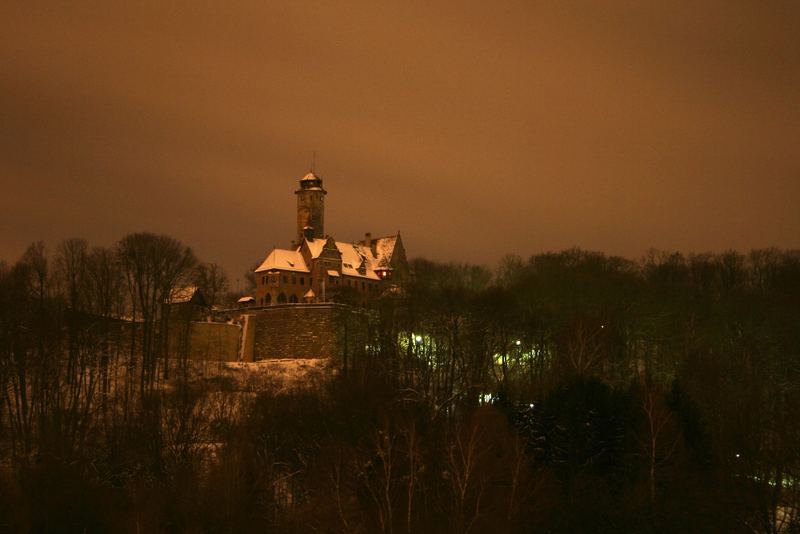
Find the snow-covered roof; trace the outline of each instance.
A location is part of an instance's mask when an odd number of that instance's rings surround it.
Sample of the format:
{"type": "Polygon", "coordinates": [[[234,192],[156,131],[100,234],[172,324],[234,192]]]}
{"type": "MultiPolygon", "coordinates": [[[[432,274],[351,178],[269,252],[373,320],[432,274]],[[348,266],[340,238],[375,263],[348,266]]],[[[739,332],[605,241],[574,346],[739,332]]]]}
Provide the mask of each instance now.
{"type": "Polygon", "coordinates": [[[172,304],[184,303],[191,302],[196,294],[202,301],[202,294],[200,294],[197,286],[191,285],[190,286],[186,286],[174,288],[167,299],[167,303],[172,304]]]}
{"type": "Polygon", "coordinates": [[[377,275],[372,271],[370,255],[359,245],[341,242],[337,242],[337,247],[340,251],[342,256],[342,274],[350,276],[362,277],[374,279],[378,279],[377,275]],[[363,266],[363,274],[359,269],[363,266]]]}
{"type": "MultiPolygon", "coordinates": [[[[342,274],[350,276],[361,277],[373,279],[380,279],[372,271],[371,265],[373,260],[369,247],[354,244],[345,242],[335,241],[335,244],[342,258],[342,274]],[[363,275],[358,269],[363,266],[366,272],[363,275]]],[[[305,240],[306,245],[309,249],[312,259],[316,259],[320,257],[327,242],[326,239],[305,240]]]]}
{"type": "Polygon", "coordinates": [[[323,250],[326,243],[326,239],[321,239],[317,238],[312,240],[306,240],[305,242],[309,249],[311,253],[311,257],[315,259],[319,257],[323,250]]]}
{"type": "Polygon", "coordinates": [[[313,190],[324,191],[321,186],[322,184],[322,178],[312,172],[308,172],[300,181],[300,185],[303,190],[313,190]]]}
{"type": "MultiPolygon", "coordinates": [[[[389,269],[399,235],[395,235],[371,239],[369,243],[351,243],[335,241],[336,247],[341,255],[342,265],[342,275],[377,280],[382,279],[375,273],[375,269],[389,269]]],[[[259,267],[254,272],[260,272],[275,269],[309,273],[311,269],[306,265],[299,247],[295,250],[274,249],[259,267]]],[[[319,259],[328,240],[319,238],[305,241],[312,259],[319,259]]],[[[328,274],[332,276],[339,276],[338,272],[329,270],[328,274]]]]}
{"type": "Polygon", "coordinates": [[[279,270],[301,272],[309,272],[309,268],[306,265],[302,255],[298,250],[276,249],[272,250],[259,267],[255,269],[255,272],[261,272],[275,269],[279,270]]]}
{"type": "Polygon", "coordinates": [[[376,251],[376,258],[378,263],[377,267],[382,268],[389,268],[392,257],[394,253],[399,235],[388,236],[377,238],[372,240],[371,244],[374,243],[374,247],[376,251]]]}
{"type": "Polygon", "coordinates": [[[255,301],[254,297],[250,296],[246,296],[239,298],[237,301],[237,303],[246,303],[253,302],[255,301]]]}
{"type": "Polygon", "coordinates": [[[303,297],[306,298],[315,298],[315,291],[314,293],[313,289],[309,289],[304,295],[303,297]]]}

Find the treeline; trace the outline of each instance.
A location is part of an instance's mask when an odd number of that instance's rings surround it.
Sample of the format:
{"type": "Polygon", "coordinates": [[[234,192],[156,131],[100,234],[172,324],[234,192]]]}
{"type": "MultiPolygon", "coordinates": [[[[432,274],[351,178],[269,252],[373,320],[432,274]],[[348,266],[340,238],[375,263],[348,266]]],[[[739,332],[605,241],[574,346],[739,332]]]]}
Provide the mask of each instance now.
{"type": "Polygon", "coordinates": [[[242,393],[221,377],[191,375],[186,362],[166,357],[164,303],[173,288],[210,277],[188,248],[169,237],[137,233],[104,250],[73,239],[59,246],[52,258],[36,244],[14,265],[0,268],[0,526],[6,531],[125,532],[798,532],[800,526],[800,253],[774,250],[690,256],[654,252],[638,262],[577,250],[523,258],[505,257],[498,269],[415,260],[411,285],[376,302],[371,343],[336,379],[286,396],[269,391],[242,393]]]}
{"type": "Polygon", "coordinates": [[[577,250],[534,256],[527,260],[512,256],[505,258],[496,272],[473,266],[415,262],[408,314],[395,315],[392,322],[408,341],[386,346],[406,382],[432,406],[473,414],[477,403],[491,395],[491,405],[502,412],[524,443],[536,490],[527,524],[544,531],[723,531],[798,532],[800,522],[800,253],[772,250],[690,256],[653,251],[639,262],[577,250]]]}
{"type": "MultiPolygon", "coordinates": [[[[106,488],[123,487],[144,468],[145,459],[134,456],[159,445],[170,399],[162,394],[169,378],[187,381],[186,361],[167,354],[167,303],[174,290],[185,285],[198,285],[212,298],[223,295],[227,282],[219,266],[199,262],[189,247],[168,236],[143,233],[127,235],[112,247],[90,247],[84,239],[62,241],[51,255],[41,242],[32,244],[14,265],[0,264],[0,486],[0,529],[11,531],[88,531],[110,511],[94,508],[80,508],[92,486],[100,499],[106,488]],[[68,499],[54,505],[49,498],[68,499]]],[[[146,462],[161,461],[161,452],[146,462]]]]}

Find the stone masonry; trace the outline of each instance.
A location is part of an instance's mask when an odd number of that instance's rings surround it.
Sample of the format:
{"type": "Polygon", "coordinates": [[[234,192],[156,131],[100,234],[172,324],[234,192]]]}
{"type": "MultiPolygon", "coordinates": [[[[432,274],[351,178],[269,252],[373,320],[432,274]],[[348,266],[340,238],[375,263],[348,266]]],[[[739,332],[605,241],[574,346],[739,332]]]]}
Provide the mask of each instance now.
{"type": "Polygon", "coordinates": [[[348,358],[364,354],[370,338],[370,326],[372,315],[367,311],[340,304],[324,303],[326,304],[309,304],[273,306],[247,311],[254,316],[250,320],[250,327],[254,328],[253,360],[280,358],[302,359],[327,358],[340,359],[345,366],[348,358]]]}

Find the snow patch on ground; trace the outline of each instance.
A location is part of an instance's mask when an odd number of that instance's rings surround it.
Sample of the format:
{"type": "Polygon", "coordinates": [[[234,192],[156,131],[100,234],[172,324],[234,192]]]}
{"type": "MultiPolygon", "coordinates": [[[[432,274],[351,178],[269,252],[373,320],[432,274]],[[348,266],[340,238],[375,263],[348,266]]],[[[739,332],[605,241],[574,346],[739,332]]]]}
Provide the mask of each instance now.
{"type": "Polygon", "coordinates": [[[255,392],[259,391],[270,390],[275,393],[287,393],[300,390],[319,387],[333,378],[338,371],[330,358],[316,358],[314,359],[267,359],[254,362],[224,362],[219,369],[219,376],[230,378],[235,381],[236,389],[255,392]]]}

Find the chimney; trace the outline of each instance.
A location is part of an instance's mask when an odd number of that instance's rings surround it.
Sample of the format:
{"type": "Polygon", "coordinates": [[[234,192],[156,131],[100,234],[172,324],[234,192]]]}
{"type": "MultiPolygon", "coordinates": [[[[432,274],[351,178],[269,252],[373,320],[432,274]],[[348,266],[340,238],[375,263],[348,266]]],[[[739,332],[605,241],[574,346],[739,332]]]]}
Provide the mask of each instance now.
{"type": "Polygon", "coordinates": [[[372,237],[370,232],[366,232],[363,244],[367,246],[369,246],[371,242],[372,237]]]}
{"type": "Polygon", "coordinates": [[[313,241],[314,239],[314,228],[310,226],[305,226],[303,229],[304,236],[307,241],[313,241]]]}

